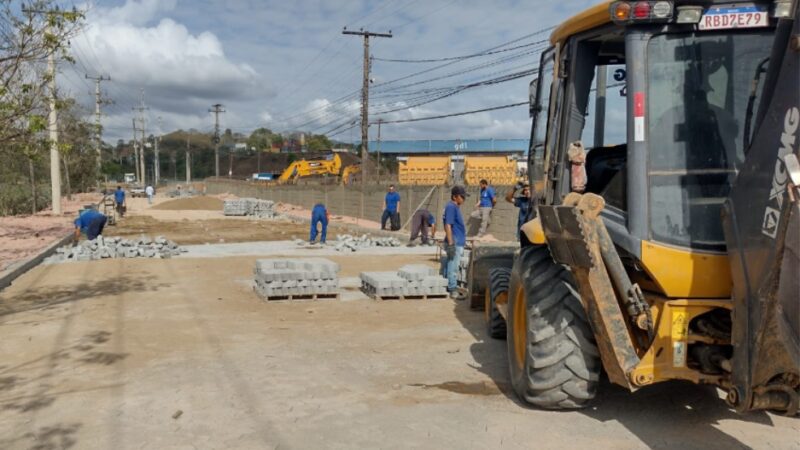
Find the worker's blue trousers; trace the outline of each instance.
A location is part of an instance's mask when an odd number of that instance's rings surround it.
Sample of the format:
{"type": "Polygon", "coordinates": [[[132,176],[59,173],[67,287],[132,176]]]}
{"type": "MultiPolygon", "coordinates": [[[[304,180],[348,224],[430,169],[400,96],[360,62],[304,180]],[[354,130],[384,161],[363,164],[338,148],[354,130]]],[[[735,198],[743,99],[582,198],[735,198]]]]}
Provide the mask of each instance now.
{"type": "Polygon", "coordinates": [[[324,207],[316,207],[316,205],[312,211],[310,235],[310,242],[314,242],[316,239],[318,231],[317,226],[321,223],[321,243],[325,243],[326,240],[328,221],[326,214],[326,211],[324,207]]]}

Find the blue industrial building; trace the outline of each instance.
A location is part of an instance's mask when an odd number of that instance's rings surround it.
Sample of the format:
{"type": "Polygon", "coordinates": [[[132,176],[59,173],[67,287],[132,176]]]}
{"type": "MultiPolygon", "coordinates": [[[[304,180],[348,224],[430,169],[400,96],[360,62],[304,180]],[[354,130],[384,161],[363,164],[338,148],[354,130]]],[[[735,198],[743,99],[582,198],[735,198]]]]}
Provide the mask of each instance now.
{"type": "Polygon", "coordinates": [[[369,142],[369,153],[376,153],[379,149],[382,154],[403,155],[403,156],[429,154],[490,154],[494,153],[501,154],[516,154],[521,155],[527,153],[529,141],[528,139],[468,139],[464,140],[386,140],[369,142]]]}

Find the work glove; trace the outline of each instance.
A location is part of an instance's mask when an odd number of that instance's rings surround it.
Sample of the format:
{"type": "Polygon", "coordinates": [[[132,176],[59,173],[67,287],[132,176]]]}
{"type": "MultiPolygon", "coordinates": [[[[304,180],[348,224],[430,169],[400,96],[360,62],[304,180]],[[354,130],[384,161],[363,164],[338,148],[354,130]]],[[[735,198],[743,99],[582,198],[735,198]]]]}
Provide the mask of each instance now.
{"type": "Polygon", "coordinates": [[[448,259],[452,259],[454,258],[456,253],[456,249],[455,245],[447,244],[445,244],[445,251],[448,259]]]}

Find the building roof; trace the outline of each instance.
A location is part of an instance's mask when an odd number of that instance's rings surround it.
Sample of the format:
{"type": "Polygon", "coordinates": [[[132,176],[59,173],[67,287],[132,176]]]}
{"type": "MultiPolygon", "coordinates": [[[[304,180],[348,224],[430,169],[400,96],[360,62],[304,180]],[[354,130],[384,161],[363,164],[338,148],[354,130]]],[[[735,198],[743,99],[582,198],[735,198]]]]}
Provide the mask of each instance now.
{"type": "Polygon", "coordinates": [[[369,153],[375,153],[380,149],[381,153],[402,155],[413,154],[444,153],[525,153],[528,149],[529,139],[471,139],[467,140],[409,140],[369,141],[369,153]]]}

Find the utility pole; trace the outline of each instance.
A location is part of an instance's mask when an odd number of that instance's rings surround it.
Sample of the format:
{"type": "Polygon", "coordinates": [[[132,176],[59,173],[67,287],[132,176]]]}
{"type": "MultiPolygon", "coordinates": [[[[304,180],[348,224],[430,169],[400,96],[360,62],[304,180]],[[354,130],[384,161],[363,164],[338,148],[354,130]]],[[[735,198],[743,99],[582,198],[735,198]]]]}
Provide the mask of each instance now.
{"type": "Polygon", "coordinates": [[[159,184],[160,174],[159,144],[161,139],[161,126],[162,118],[157,116],[158,130],[158,135],[155,136],[154,141],[154,185],[156,186],[159,184]]]}
{"type": "Polygon", "coordinates": [[[380,182],[381,159],[381,129],[382,119],[379,118],[377,123],[378,127],[377,136],[377,175],[376,179],[380,182]]]}
{"type": "Polygon", "coordinates": [[[186,146],[185,158],[186,164],[186,183],[190,183],[191,181],[191,169],[190,146],[190,141],[189,136],[187,133],[186,146]]]}
{"type": "Polygon", "coordinates": [[[145,106],[144,97],[144,89],[141,90],[140,106],[132,108],[134,111],[138,111],[139,115],[138,121],[139,120],[141,127],[141,136],[139,157],[138,161],[139,167],[139,172],[141,175],[141,182],[142,186],[146,186],[146,173],[145,162],[146,158],[145,149],[146,148],[145,141],[145,128],[146,122],[144,112],[150,108],[145,106]]]}
{"type": "Polygon", "coordinates": [[[224,105],[220,104],[214,104],[209,111],[215,114],[215,130],[214,134],[213,141],[215,145],[215,177],[219,177],[219,145],[220,141],[219,126],[219,114],[225,112],[224,105]]]}
{"type": "MultiPolygon", "coordinates": [[[[60,155],[58,149],[58,141],[59,137],[58,128],[58,119],[56,106],[57,102],[56,73],[56,67],[55,54],[59,47],[59,43],[54,43],[52,47],[48,47],[49,52],[47,60],[49,79],[49,110],[48,127],[50,147],[51,197],[53,215],[62,215],[61,194],[61,186],[60,155]]],[[[53,36],[52,24],[54,20],[53,16],[71,14],[76,12],[62,11],[58,9],[44,10],[31,9],[22,7],[23,13],[29,14],[46,15],[48,23],[46,33],[48,36],[53,36]]]]}
{"type": "Polygon", "coordinates": [[[141,183],[142,179],[139,170],[140,167],[139,162],[139,157],[138,140],[137,142],[138,137],[136,123],[136,119],[134,118],[132,119],[133,133],[134,160],[134,166],[136,177],[137,182],[141,183]]]}
{"type": "Polygon", "coordinates": [[[100,83],[103,81],[110,81],[111,77],[101,75],[97,77],[92,77],[85,73],[85,78],[93,80],[95,83],[95,122],[96,132],[95,136],[96,142],[97,169],[99,174],[102,162],[101,149],[102,144],[101,135],[101,104],[107,104],[108,100],[102,100],[101,95],[100,83]]]}
{"type": "Polygon", "coordinates": [[[367,177],[368,147],[368,126],[369,78],[370,70],[369,37],[377,37],[392,38],[391,30],[389,33],[376,33],[363,30],[363,28],[358,31],[347,31],[346,26],[341,34],[348,35],[355,35],[363,37],[364,52],[363,61],[362,97],[361,118],[361,133],[362,137],[361,166],[362,177],[361,179],[362,189],[366,182],[367,177]]]}

